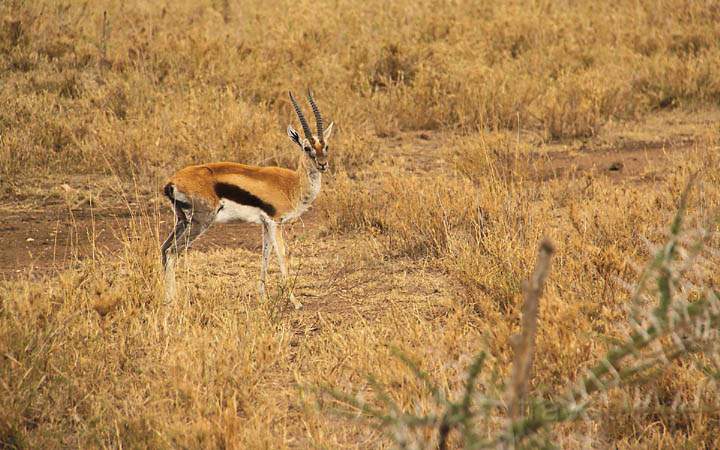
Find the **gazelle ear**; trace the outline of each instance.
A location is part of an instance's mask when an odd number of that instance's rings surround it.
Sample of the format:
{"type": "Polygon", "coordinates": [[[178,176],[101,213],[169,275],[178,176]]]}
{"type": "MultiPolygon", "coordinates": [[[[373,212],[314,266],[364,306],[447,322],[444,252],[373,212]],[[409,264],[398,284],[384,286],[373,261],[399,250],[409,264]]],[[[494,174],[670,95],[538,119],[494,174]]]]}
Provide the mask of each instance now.
{"type": "Polygon", "coordinates": [[[288,135],[292,141],[302,148],[302,144],[300,141],[300,137],[298,133],[292,126],[293,125],[288,125],[287,132],[288,135]]]}
{"type": "Polygon", "coordinates": [[[331,135],[333,130],[334,122],[331,122],[326,128],[323,133],[323,140],[328,140],[331,135]]]}

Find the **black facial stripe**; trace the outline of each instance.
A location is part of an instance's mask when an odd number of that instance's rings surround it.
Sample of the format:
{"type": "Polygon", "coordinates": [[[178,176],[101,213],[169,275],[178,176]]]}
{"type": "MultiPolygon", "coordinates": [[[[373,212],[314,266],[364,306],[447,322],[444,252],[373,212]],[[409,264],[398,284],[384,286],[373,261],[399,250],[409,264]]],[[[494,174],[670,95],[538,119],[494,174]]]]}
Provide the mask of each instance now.
{"type": "Polygon", "coordinates": [[[235,185],[226,183],[216,183],[214,189],[218,197],[227,199],[239,204],[259,208],[271,217],[275,215],[276,211],[275,207],[247,191],[235,185]]]}

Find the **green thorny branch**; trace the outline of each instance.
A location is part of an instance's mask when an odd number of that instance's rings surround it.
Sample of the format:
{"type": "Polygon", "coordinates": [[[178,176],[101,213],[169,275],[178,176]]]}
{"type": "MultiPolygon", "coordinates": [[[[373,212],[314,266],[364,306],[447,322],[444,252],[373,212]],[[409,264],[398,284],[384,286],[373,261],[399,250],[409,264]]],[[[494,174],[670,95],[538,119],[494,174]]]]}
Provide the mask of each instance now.
{"type": "MultiPolygon", "coordinates": [[[[514,356],[511,381],[506,386],[505,401],[477,394],[476,385],[486,357],[484,351],[476,356],[468,370],[463,390],[457,400],[452,400],[404,353],[394,350],[395,356],[408,367],[427,389],[440,409],[440,413],[420,415],[403,411],[373,377],[369,377],[369,383],[382,407],[374,407],[356,397],[327,386],[313,388],[320,398],[329,397],[335,401],[333,411],[351,417],[369,419],[390,432],[390,436],[400,448],[428,447],[426,442],[411,439],[411,431],[435,430],[434,440],[438,449],[447,449],[449,434],[455,430],[459,433],[462,446],[468,449],[517,447],[533,441],[539,433],[555,423],[575,420],[584,414],[596,394],[640,381],[642,376],[662,368],[676,360],[700,353],[716,353],[720,328],[720,301],[717,291],[701,281],[699,286],[693,285],[691,269],[705,270],[712,273],[713,265],[704,257],[712,233],[703,230],[686,245],[687,240],[682,232],[691,181],[682,195],[666,243],[658,249],[632,289],[632,312],[629,322],[632,331],[626,339],[612,348],[578,380],[561,390],[562,394],[550,400],[532,400],[528,411],[526,399],[535,347],[539,301],[549,269],[553,247],[548,241],[541,243],[535,269],[526,285],[520,334],[512,337],[514,356]],[[491,438],[481,438],[477,423],[489,419],[492,411],[505,411],[508,425],[494,436],[486,429],[482,434],[491,438]],[[642,319],[638,305],[647,299],[654,299],[655,307],[642,319]]],[[[719,370],[701,367],[708,376],[718,378],[719,370]]]]}

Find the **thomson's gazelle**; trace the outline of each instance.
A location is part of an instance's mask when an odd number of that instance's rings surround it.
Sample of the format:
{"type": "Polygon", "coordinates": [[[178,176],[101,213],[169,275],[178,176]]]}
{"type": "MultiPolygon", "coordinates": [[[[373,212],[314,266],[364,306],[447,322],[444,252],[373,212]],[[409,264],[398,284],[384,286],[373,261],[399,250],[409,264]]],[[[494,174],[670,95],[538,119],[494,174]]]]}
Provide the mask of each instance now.
{"type": "MultiPolygon", "coordinates": [[[[294,96],[290,92],[290,98],[303,130],[305,139],[289,124],[287,130],[288,136],[303,152],[298,168],[294,170],[278,167],[261,167],[229,162],[211,163],[183,168],[170,178],[163,191],[172,203],[176,218],[176,225],[162,246],[162,259],[166,275],[166,294],[169,299],[174,295],[174,260],[180,249],[186,248],[215,222],[245,221],[261,225],[263,238],[261,271],[259,285],[260,295],[264,297],[268,263],[273,247],[277,256],[283,282],[287,283],[287,268],[285,262],[285,246],[282,235],[282,225],[297,218],[307,210],[315,199],[321,189],[321,173],[328,169],[328,139],[332,133],[333,123],[325,128],[322,117],[309,89],[308,98],[316,120],[317,136],[313,134],[294,96]]],[[[296,308],[301,308],[301,304],[290,292],[290,299],[296,308]]]]}

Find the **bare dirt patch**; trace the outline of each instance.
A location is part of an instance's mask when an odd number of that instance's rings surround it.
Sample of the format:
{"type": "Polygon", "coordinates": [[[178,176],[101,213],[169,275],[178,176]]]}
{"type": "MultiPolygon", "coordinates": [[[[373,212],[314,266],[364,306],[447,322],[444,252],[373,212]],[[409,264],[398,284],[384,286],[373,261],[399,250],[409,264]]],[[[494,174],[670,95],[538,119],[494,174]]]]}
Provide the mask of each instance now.
{"type": "MultiPolygon", "coordinates": [[[[0,220],[0,240],[3,244],[0,248],[0,276],[7,277],[30,273],[41,275],[65,268],[74,261],[117,251],[121,248],[124,236],[132,226],[140,226],[158,236],[158,245],[164,240],[172,226],[172,215],[168,210],[159,215],[153,212],[141,211],[130,212],[122,209],[95,211],[89,208],[72,211],[58,207],[42,211],[18,211],[6,214],[0,220]]],[[[212,226],[193,246],[193,250],[202,252],[212,249],[223,248],[259,251],[261,246],[261,234],[259,228],[251,224],[236,223],[212,226]]],[[[313,227],[315,214],[309,213],[304,221],[288,229],[292,236],[293,230],[313,227]]]]}
{"type": "Polygon", "coordinates": [[[561,178],[576,178],[584,176],[605,177],[614,182],[627,181],[639,183],[651,183],[663,179],[666,169],[679,157],[692,151],[695,147],[695,142],[688,140],[681,140],[672,142],[638,141],[621,142],[612,147],[596,147],[584,145],[577,150],[553,151],[543,154],[534,154],[531,159],[534,160],[535,178],[541,180],[545,180],[561,178]]]}

